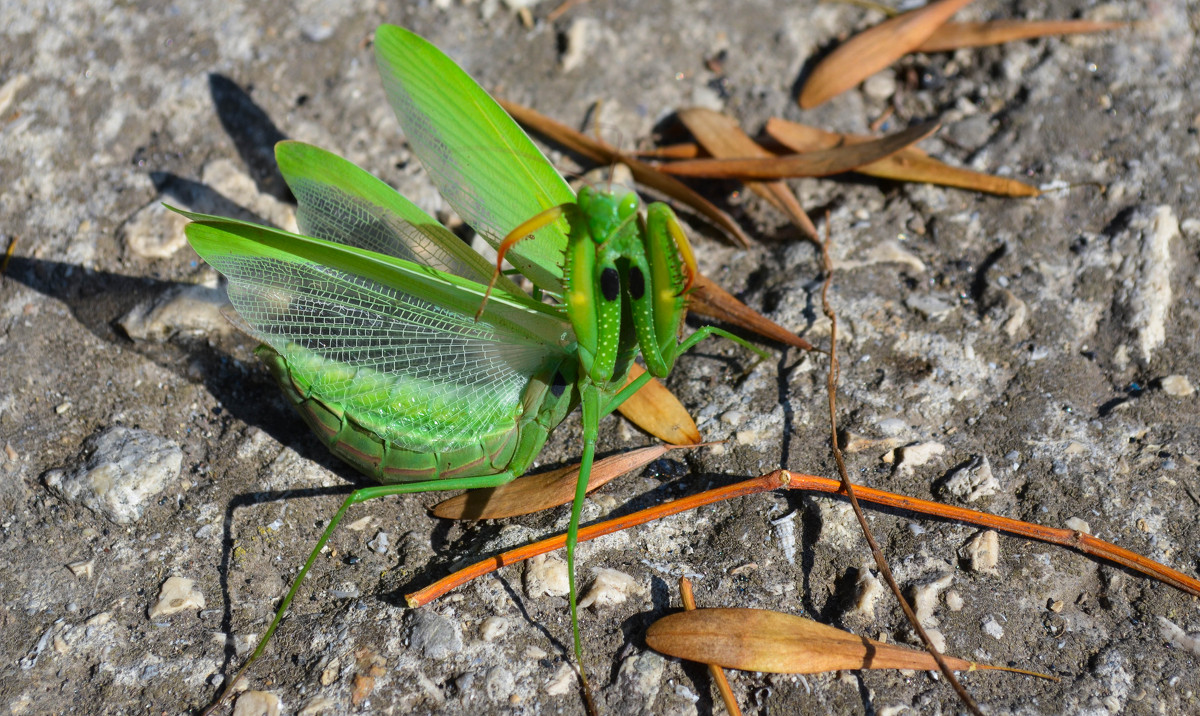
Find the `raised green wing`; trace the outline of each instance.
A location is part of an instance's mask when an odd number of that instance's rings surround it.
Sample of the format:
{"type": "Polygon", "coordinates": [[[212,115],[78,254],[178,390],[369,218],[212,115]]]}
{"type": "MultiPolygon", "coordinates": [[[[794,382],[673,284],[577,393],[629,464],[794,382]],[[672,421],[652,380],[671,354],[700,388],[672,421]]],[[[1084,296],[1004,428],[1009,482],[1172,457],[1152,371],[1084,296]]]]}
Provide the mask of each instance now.
{"type": "MultiPolygon", "coordinates": [[[[545,209],[574,201],[574,193],[523,131],[476,82],[436,47],[407,30],[391,25],[381,25],[375,34],[376,56],[385,91],[411,147],[450,206],[494,247],[514,228],[545,209]]],[[[566,248],[567,222],[563,218],[515,245],[506,258],[538,287],[555,295],[561,292],[563,254],[566,248]]]]}
{"type": "MultiPolygon", "coordinates": [[[[296,141],[283,141],[275,146],[276,159],[281,172],[298,201],[297,218],[301,234],[390,255],[483,283],[492,277],[494,266],[440,224],[386,184],[343,158],[314,146],[296,141]]],[[[520,290],[503,276],[497,285],[501,291],[516,293],[520,290]]]]}
{"type": "Polygon", "coordinates": [[[431,441],[449,450],[474,444],[478,437],[511,425],[521,411],[521,396],[531,377],[550,362],[563,360],[571,331],[557,312],[522,295],[494,295],[478,323],[471,317],[480,304],[484,286],[397,258],[242,222],[187,213],[194,221],[186,227],[187,238],[200,256],[229,279],[229,297],[235,308],[255,333],[301,371],[313,395],[360,415],[384,438],[408,449],[426,448],[431,441]]]}

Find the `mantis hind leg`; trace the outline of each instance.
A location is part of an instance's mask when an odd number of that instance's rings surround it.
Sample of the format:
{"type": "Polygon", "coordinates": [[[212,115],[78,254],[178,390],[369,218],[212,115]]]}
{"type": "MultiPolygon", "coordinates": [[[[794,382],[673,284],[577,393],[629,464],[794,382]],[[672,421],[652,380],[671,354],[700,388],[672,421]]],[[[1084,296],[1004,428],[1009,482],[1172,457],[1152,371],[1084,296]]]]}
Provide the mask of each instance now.
{"type": "Polygon", "coordinates": [[[279,606],[271,623],[251,655],[226,686],[219,698],[204,712],[206,716],[217,708],[232,692],[239,679],[263,652],[297,593],[300,586],[322,550],[351,506],[373,499],[400,494],[495,487],[511,481],[515,477],[510,471],[494,475],[437,480],[376,486],[358,489],[349,494],[320,537],[279,606]]]}

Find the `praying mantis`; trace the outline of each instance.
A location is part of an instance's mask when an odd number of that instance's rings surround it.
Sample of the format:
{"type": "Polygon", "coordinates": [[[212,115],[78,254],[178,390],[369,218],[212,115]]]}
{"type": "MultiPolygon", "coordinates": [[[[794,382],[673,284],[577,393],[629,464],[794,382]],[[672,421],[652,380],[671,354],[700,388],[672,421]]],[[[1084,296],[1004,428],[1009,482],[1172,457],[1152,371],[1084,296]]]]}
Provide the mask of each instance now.
{"type": "Polygon", "coordinates": [[[264,344],[256,351],[311,428],[335,454],[382,485],[357,489],[347,497],[313,549],[243,671],[261,654],[320,552],[351,506],[386,495],[493,487],[509,482],[529,469],[553,429],[580,406],[583,431],[581,467],[568,530],[569,599],[575,655],[583,674],[574,562],[576,536],[601,420],[654,376],[667,376],[678,356],[709,336],[721,335],[762,354],[741,339],[716,327],[703,327],[679,341],[687,294],[697,270],[686,235],[669,206],[651,203],[642,215],[638,196],[583,188],[577,196],[519,127],[465,72],[433,45],[401,27],[383,25],[374,38],[383,87],[413,150],[449,204],[501,255],[495,267],[389,186],[329,152],[295,141],[282,142],[275,148],[280,170],[297,199],[300,235],[216,216],[188,213],[187,239],[201,257],[229,279],[229,298],[250,332],[264,344]],[[505,258],[536,288],[532,297],[499,272],[505,258]],[[625,385],[630,366],[640,351],[648,372],[625,385]]]}

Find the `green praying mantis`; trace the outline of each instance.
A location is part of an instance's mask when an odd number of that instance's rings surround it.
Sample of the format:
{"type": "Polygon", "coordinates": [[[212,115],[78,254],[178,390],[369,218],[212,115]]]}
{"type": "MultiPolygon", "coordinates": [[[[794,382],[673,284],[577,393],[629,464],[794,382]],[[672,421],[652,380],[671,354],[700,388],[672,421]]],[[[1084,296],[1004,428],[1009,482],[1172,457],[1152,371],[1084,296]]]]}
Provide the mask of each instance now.
{"type": "Polygon", "coordinates": [[[666,376],[678,356],[711,335],[721,335],[762,353],[718,327],[704,327],[679,341],[687,291],[697,271],[687,238],[669,206],[651,203],[642,215],[636,193],[617,194],[584,187],[577,196],[514,121],[455,63],[427,41],[400,27],[383,25],[375,35],[376,58],[384,86],[408,141],[448,204],[501,254],[495,266],[387,185],[332,153],[291,140],[275,147],[280,170],[297,199],[300,235],[221,217],[188,213],[187,239],[202,258],[229,279],[229,299],[254,336],[264,343],[256,351],[309,425],[334,454],[382,484],[357,490],[347,497],[311,552],[243,671],[260,655],[325,544],[351,505],[387,495],[493,487],[510,481],[528,470],[554,428],[578,406],[582,408],[583,441],[580,474],[568,530],[569,601],[575,654],[583,674],[574,562],[577,531],[601,421],[653,376],[666,376]],[[507,259],[536,289],[531,297],[499,271],[500,260],[507,259]],[[639,352],[649,370],[625,386],[630,366],[639,352]]]}

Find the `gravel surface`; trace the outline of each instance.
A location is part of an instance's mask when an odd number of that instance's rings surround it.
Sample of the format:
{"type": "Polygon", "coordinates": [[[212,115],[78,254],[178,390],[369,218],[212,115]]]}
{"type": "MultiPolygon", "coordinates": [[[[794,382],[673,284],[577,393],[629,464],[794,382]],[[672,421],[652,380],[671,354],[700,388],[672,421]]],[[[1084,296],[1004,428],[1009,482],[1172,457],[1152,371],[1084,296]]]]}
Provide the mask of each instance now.
{"type": "MultiPolygon", "coordinates": [[[[191,713],[209,703],[265,627],[281,594],[342,499],[361,479],[320,447],[221,312],[221,288],[160,202],[289,226],[293,211],[270,151],[279,138],[303,139],[346,156],[448,222],[447,210],[406,147],[375,73],[371,34],[382,21],[408,26],[445,50],[491,91],[630,148],[673,131],[672,112],[691,105],[722,110],[753,133],[772,115],[857,133],[894,106],[890,130],[938,116],[945,128],[921,146],[945,161],[1060,189],[1023,201],[853,177],[792,182],[806,209],[832,220],[842,363],[839,422],[857,440],[848,465],[859,483],[1094,534],[1194,575],[1200,565],[1199,283],[1199,2],[985,1],[960,13],[965,20],[1009,17],[1137,20],[1130,30],[910,58],[818,109],[800,112],[794,94],[817,56],[880,15],[848,4],[658,0],[622,4],[593,0],[548,23],[553,2],[342,2],[338,0],[0,3],[0,249],[18,243],[0,287],[0,697],[5,713],[191,713]]],[[[450,524],[428,517],[429,495],[356,507],[317,565],[264,659],[251,670],[239,713],[582,713],[579,687],[567,668],[570,640],[565,598],[552,595],[553,565],[507,568],[417,611],[400,597],[463,563],[564,528],[567,510],[494,523],[450,524]]],[[[988,714],[1186,714],[1200,709],[1200,602],[1178,591],[1063,549],[886,510],[869,517],[898,577],[954,656],[1054,673],[1058,684],[997,672],[962,678],[988,714]]],[[[778,492],[740,499],[602,539],[581,549],[581,575],[619,585],[627,600],[583,611],[589,669],[605,713],[709,713],[722,710],[704,667],[656,655],[643,642],[647,626],[679,606],[677,577],[692,577],[701,606],[759,607],[806,615],[874,638],[914,643],[897,605],[879,587],[855,521],[841,501],[778,492]]],[[[728,342],[711,341],[683,360],[669,381],[710,440],[732,439],[724,447],[672,455],[590,499],[584,517],[596,519],[783,467],[833,477],[823,386],[826,361],[767,345],[779,359],[760,363],[728,342]]],[[[819,309],[820,259],[768,205],[731,184],[702,185],[758,242],[739,250],[699,219],[688,222],[705,273],[754,307],[818,344],[829,341],[819,309]]],[[[747,713],[958,713],[964,709],[941,680],[925,672],[854,672],[803,677],[734,673],[733,688],[747,713]]],[[[578,420],[572,417],[553,436],[539,464],[557,466],[579,456],[578,420]]],[[[647,444],[650,439],[616,417],[602,423],[601,452],[647,444]]],[[[571,157],[550,153],[565,172],[578,170],[571,157]]]]}

